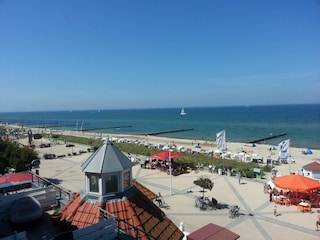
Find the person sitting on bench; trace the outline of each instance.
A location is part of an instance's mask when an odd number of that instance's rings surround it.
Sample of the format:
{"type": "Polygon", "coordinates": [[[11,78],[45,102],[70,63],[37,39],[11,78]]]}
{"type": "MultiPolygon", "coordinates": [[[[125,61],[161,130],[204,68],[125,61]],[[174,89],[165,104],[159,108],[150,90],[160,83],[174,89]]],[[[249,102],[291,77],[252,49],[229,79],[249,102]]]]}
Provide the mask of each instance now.
{"type": "Polygon", "coordinates": [[[218,202],[213,196],[211,200],[212,202],[214,208],[217,204],[218,202]]]}

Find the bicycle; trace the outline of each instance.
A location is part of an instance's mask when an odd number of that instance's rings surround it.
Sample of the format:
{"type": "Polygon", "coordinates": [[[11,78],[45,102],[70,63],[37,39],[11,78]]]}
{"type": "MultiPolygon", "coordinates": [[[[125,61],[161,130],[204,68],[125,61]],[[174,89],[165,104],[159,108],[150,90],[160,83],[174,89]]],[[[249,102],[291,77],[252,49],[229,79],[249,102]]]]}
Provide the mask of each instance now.
{"type": "Polygon", "coordinates": [[[153,200],[156,205],[160,208],[170,209],[168,208],[170,208],[168,204],[165,202],[162,196],[159,196],[153,200]]]}
{"type": "Polygon", "coordinates": [[[208,203],[201,197],[200,197],[196,199],[195,202],[195,206],[199,208],[201,210],[207,210],[208,206],[208,203]]]}
{"type": "Polygon", "coordinates": [[[211,209],[215,209],[217,204],[217,200],[213,198],[212,199],[211,201],[208,197],[206,197],[203,199],[202,197],[198,197],[195,201],[195,207],[201,208],[199,209],[202,210],[207,210],[209,206],[211,209]]]}
{"type": "Polygon", "coordinates": [[[240,216],[240,212],[238,211],[240,211],[240,207],[236,205],[235,205],[231,207],[229,211],[229,217],[232,218],[238,218],[240,216]]]}

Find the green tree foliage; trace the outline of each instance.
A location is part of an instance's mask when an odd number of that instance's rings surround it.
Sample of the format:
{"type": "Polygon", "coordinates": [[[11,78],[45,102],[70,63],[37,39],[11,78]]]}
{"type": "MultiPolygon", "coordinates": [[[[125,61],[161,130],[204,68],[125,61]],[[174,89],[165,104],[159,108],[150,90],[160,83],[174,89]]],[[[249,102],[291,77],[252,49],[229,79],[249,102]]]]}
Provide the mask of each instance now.
{"type": "Polygon", "coordinates": [[[32,149],[28,147],[24,146],[25,147],[20,147],[17,145],[9,141],[5,141],[0,139],[0,173],[3,174],[7,173],[8,169],[12,168],[16,169],[17,172],[22,171],[24,171],[30,169],[30,164],[33,160],[38,158],[38,156],[36,152],[32,149]]]}
{"type": "Polygon", "coordinates": [[[203,189],[202,193],[203,191],[203,198],[204,196],[204,189],[207,189],[211,191],[214,185],[215,184],[211,181],[212,180],[206,177],[201,177],[199,178],[193,182],[196,185],[202,188],[203,189]]]}

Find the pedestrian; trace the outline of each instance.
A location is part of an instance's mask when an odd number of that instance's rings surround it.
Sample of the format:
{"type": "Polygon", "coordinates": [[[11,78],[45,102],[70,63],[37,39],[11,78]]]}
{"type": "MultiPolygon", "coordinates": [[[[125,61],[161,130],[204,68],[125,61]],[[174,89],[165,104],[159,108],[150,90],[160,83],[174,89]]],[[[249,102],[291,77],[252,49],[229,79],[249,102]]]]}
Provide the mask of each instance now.
{"type": "Polygon", "coordinates": [[[269,201],[272,202],[273,194],[273,192],[271,187],[269,184],[269,201]]]}
{"type": "Polygon", "coordinates": [[[185,229],[183,222],[180,222],[179,228],[183,233],[185,229]]]}
{"type": "Polygon", "coordinates": [[[318,227],[320,224],[320,210],[317,210],[318,216],[317,214],[317,219],[316,223],[317,231],[319,230],[318,227]]]}
{"type": "Polygon", "coordinates": [[[238,174],[237,178],[238,177],[239,186],[241,183],[241,172],[238,172],[237,176],[238,174]]]}
{"type": "Polygon", "coordinates": [[[277,215],[277,207],[275,203],[273,209],[274,214],[275,218],[277,215]]]}
{"type": "Polygon", "coordinates": [[[157,204],[161,207],[163,202],[162,201],[162,196],[160,192],[159,191],[157,198],[155,200],[159,203],[157,204]]]}

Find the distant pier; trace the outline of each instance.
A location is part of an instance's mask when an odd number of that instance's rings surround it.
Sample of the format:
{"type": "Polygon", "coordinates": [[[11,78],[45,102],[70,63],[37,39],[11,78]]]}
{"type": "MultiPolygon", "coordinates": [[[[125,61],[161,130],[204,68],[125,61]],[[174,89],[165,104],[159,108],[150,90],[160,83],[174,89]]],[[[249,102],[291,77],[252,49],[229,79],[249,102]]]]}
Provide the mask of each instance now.
{"type": "Polygon", "coordinates": [[[157,132],[143,134],[146,135],[150,135],[155,136],[163,134],[171,133],[180,132],[187,131],[191,131],[195,129],[192,128],[189,128],[185,129],[172,130],[157,132]]]}
{"type": "MultiPolygon", "coordinates": [[[[65,125],[61,124],[59,125],[52,125],[40,126],[37,128],[51,128],[66,127],[71,127],[76,125],[74,124],[67,124],[65,125]]],[[[85,124],[83,125],[87,125],[89,124],[85,124]]]]}
{"type": "Polygon", "coordinates": [[[83,129],[80,131],[84,131],[82,132],[87,131],[95,130],[110,129],[125,128],[132,127],[132,125],[129,125],[125,126],[120,126],[106,127],[92,128],[83,129]]]}
{"type": "Polygon", "coordinates": [[[273,135],[263,138],[248,142],[251,143],[256,143],[261,142],[263,141],[272,139],[287,135],[287,133],[279,133],[281,134],[277,134],[273,135]]]}

